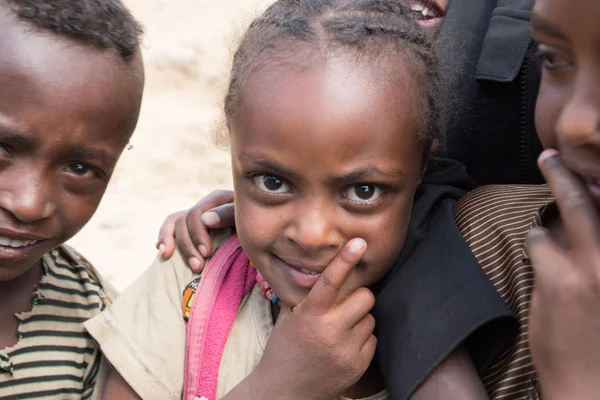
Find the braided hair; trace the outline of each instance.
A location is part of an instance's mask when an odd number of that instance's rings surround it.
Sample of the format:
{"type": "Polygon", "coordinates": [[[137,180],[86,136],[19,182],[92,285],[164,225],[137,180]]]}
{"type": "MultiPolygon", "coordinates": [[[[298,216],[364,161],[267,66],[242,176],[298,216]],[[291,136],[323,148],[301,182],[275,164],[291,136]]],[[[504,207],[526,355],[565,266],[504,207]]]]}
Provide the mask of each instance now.
{"type": "Polygon", "coordinates": [[[350,53],[360,62],[391,62],[409,67],[419,93],[412,94],[417,104],[419,133],[428,155],[434,140],[443,145],[448,101],[445,95],[447,80],[442,77],[440,64],[432,43],[432,37],[421,28],[413,13],[398,2],[387,0],[278,0],[259,17],[254,20],[245,33],[237,50],[234,55],[229,84],[224,103],[225,118],[228,127],[235,115],[239,93],[249,75],[272,62],[296,67],[313,54],[327,55],[345,53],[350,53]]]}
{"type": "Polygon", "coordinates": [[[21,20],[34,26],[78,41],[84,44],[104,49],[111,49],[116,51],[124,61],[129,62],[134,56],[138,48],[142,29],[121,0],[1,0],[0,5],[8,5],[10,10],[21,20]]]}

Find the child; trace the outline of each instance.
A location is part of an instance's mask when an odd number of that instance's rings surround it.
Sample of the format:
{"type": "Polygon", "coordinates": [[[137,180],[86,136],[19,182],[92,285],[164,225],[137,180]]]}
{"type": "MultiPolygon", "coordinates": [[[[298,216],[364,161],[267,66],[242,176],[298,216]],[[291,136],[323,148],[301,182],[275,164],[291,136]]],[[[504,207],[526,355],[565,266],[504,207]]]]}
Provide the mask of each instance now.
{"type": "Polygon", "coordinates": [[[104,310],[115,294],[88,262],[64,243],[83,227],[97,208],[119,156],[136,126],[143,88],[143,70],[138,48],[139,26],[120,1],[82,0],[77,2],[57,0],[3,0],[0,4],[0,199],[0,399],[67,399],[100,398],[100,391],[93,391],[103,383],[99,349],[83,328],[82,322],[104,310]]]}
{"type": "MultiPolygon", "coordinates": [[[[406,9],[394,2],[378,0],[279,0],[252,23],[235,55],[225,109],[230,136],[236,205],[236,232],[219,249],[201,280],[191,272],[179,254],[167,261],[159,260],[106,311],[85,325],[114,367],[106,389],[106,398],[180,399],[207,398],[258,398],[267,397],[313,399],[345,398],[366,399],[410,398],[417,390],[420,398],[480,398],[485,395],[474,367],[481,371],[500,351],[513,323],[509,313],[479,268],[460,258],[458,264],[429,265],[428,253],[405,240],[410,220],[439,204],[448,214],[449,220],[428,221],[430,227],[455,229],[449,213],[455,197],[442,185],[422,184],[433,142],[440,139],[444,101],[441,76],[429,40],[406,9]],[[402,372],[405,379],[383,381],[377,364],[371,361],[375,347],[372,293],[365,288],[378,285],[376,319],[381,329],[394,329],[396,342],[380,355],[383,367],[402,372]],[[413,282],[410,302],[406,301],[404,286],[388,285],[391,270],[413,282]],[[453,371],[457,379],[423,381],[439,363],[453,371]],[[184,321],[189,303],[194,304],[187,327],[184,321]],[[213,368],[195,373],[205,360],[213,368]],[[235,280],[236,290],[229,291],[229,279],[235,280]],[[197,364],[195,347],[204,352],[197,364]],[[432,336],[440,340],[423,345],[432,336]],[[487,328],[494,334],[479,336],[487,328]]],[[[455,260],[455,249],[448,249],[449,260],[455,260]]]]}
{"type": "Polygon", "coordinates": [[[539,137],[546,150],[540,155],[539,166],[549,185],[531,186],[491,186],[478,189],[462,200],[456,211],[456,219],[463,234],[486,272],[500,293],[520,318],[520,330],[515,346],[498,361],[486,383],[494,398],[511,399],[537,398],[542,395],[544,399],[598,399],[598,367],[600,363],[598,336],[598,257],[600,230],[598,207],[600,203],[600,148],[598,137],[600,118],[600,101],[597,88],[600,84],[600,53],[594,40],[600,33],[597,20],[600,15],[600,3],[593,0],[537,0],[533,11],[532,32],[539,46],[542,75],[536,110],[536,123],[539,137]]]}

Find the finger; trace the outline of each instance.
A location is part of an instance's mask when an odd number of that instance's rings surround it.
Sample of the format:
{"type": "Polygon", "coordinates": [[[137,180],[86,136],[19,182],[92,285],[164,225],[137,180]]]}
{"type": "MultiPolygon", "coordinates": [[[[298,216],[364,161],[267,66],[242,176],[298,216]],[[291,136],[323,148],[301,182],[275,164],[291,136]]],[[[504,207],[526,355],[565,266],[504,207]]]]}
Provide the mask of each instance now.
{"type": "Polygon", "coordinates": [[[188,213],[185,218],[185,225],[193,245],[195,249],[197,249],[200,255],[205,258],[209,257],[212,253],[212,243],[208,232],[208,228],[202,223],[202,216],[203,210],[199,208],[193,207],[188,213]]]}
{"type": "Polygon", "coordinates": [[[177,247],[181,253],[184,260],[186,260],[191,269],[196,273],[201,272],[204,266],[204,259],[194,245],[189,234],[186,223],[185,218],[182,217],[177,220],[175,228],[175,239],[177,247]]]}
{"type": "MultiPolygon", "coordinates": [[[[224,190],[215,190],[196,203],[196,204],[192,209],[199,210],[200,215],[215,208],[226,204],[233,203],[234,199],[234,195],[232,191],[224,190]]],[[[218,228],[209,224],[208,227],[213,228],[218,228]]]]}
{"type": "Polygon", "coordinates": [[[361,358],[369,365],[374,357],[377,345],[377,338],[371,334],[367,339],[361,349],[360,354],[361,358]]]}
{"type": "Polygon", "coordinates": [[[373,333],[375,328],[376,321],[372,314],[366,314],[353,328],[353,330],[361,340],[361,347],[366,342],[373,333]]]}
{"type": "Polygon", "coordinates": [[[544,228],[534,228],[527,234],[526,241],[527,252],[531,261],[535,273],[536,287],[543,289],[545,288],[544,282],[548,282],[546,277],[558,277],[563,275],[568,272],[565,266],[570,263],[561,262],[564,258],[564,254],[561,248],[552,238],[548,230],[544,228]]]}
{"type": "Polygon", "coordinates": [[[563,164],[556,150],[546,150],[539,157],[538,164],[554,195],[560,212],[562,221],[568,236],[570,246],[575,247],[596,246],[600,239],[600,222],[595,205],[584,183],[563,164]]]}
{"type": "Polygon", "coordinates": [[[235,212],[235,208],[233,203],[229,203],[214,208],[202,214],[202,221],[204,224],[206,226],[213,229],[219,229],[226,228],[234,226],[235,222],[234,214],[235,212]]]}
{"type": "Polygon", "coordinates": [[[159,232],[157,244],[156,246],[160,254],[163,259],[169,259],[172,255],[175,249],[175,242],[174,238],[175,234],[175,224],[178,218],[186,212],[181,210],[180,212],[174,213],[168,216],[160,227],[159,232]]]}
{"type": "Polygon", "coordinates": [[[363,287],[364,288],[359,288],[339,304],[336,311],[339,313],[340,322],[343,326],[352,327],[356,326],[361,321],[369,314],[375,304],[375,298],[372,292],[368,289],[363,287]]]}
{"type": "Polygon", "coordinates": [[[325,313],[335,306],[340,288],[348,275],[364,254],[366,250],[366,243],[363,239],[355,238],[346,243],[332,261],[325,269],[307,296],[301,303],[302,307],[318,314],[325,313]]]}

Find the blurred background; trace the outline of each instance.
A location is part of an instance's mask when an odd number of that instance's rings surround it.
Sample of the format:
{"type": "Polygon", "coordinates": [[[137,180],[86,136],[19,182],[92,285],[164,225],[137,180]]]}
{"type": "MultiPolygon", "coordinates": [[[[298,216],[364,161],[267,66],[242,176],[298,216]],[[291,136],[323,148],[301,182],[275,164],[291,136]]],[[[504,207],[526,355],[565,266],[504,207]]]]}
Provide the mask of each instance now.
{"type": "Polygon", "coordinates": [[[266,8],[273,0],[124,0],[134,15],[144,26],[143,51],[146,69],[146,86],[139,123],[131,141],[132,147],[124,152],[98,211],[88,225],[69,243],[87,257],[118,289],[122,290],[150,265],[157,253],[155,246],[160,225],[168,214],[191,206],[202,197],[217,188],[232,189],[228,152],[216,145],[215,136],[221,116],[220,104],[226,84],[230,59],[238,39],[251,19],[266,8]]]}

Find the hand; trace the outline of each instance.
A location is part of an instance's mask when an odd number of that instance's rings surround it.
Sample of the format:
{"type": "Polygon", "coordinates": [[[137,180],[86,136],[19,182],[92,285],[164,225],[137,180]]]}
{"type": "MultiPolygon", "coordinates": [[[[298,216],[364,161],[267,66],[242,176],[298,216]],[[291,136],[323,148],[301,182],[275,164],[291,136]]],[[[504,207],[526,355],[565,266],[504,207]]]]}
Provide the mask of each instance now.
{"type": "Polygon", "coordinates": [[[196,273],[201,272],[205,264],[205,259],[212,254],[212,244],[207,229],[220,229],[234,226],[234,208],[233,204],[234,196],[232,191],[216,190],[205,197],[189,210],[179,211],[168,216],[160,228],[158,241],[156,245],[163,259],[169,259],[173,254],[177,246],[190,267],[196,273]]]}
{"type": "Polygon", "coordinates": [[[532,296],[529,320],[529,338],[533,359],[540,378],[542,391],[545,399],[596,399],[600,390],[600,295],[600,218],[597,207],[581,180],[565,167],[555,150],[547,150],[539,157],[539,166],[554,194],[569,243],[568,250],[562,249],[544,228],[531,230],[527,239],[528,250],[535,272],[535,286],[532,296]]]}
{"type": "Polygon", "coordinates": [[[283,306],[256,373],[261,374],[269,385],[288,391],[303,399],[329,399],[341,393],[358,381],[368,368],[374,355],[377,341],[373,333],[375,325],[374,317],[369,313],[375,302],[373,294],[367,288],[359,288],[339,304],[335,304],[340,288],[351,270],[360,260],[366,250],[366,243],[361,239],[354,239],[346,244],[324,271],[305,299],[292,309],[283,306]]]}

